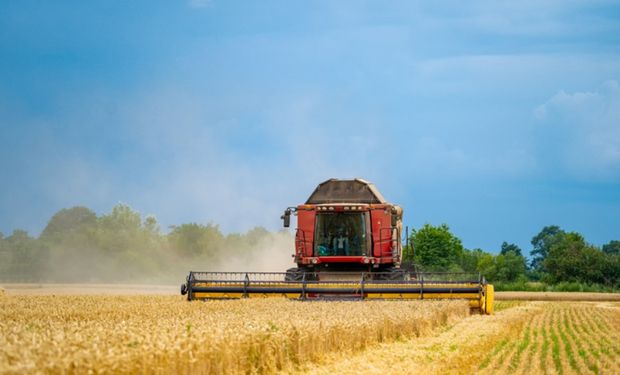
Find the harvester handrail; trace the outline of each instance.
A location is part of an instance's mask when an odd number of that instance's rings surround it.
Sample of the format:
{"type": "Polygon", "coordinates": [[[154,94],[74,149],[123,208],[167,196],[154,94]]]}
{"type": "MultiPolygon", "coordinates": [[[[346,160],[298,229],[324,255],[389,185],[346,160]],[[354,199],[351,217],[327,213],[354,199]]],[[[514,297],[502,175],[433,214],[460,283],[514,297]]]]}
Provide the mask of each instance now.
{"type": "Polygon", "coordinates": [[[306,245],[309,241],[306,240],[305,232],[302,228],[298,228],[296,229],[295,242],[296,252],[298,256],[305,256],[306,250],[306,245]],[[299,237],[300,232],[301,234],[301,240],[299,237]]]}
{"type": "MultiPolygon", "coordinates": [[[[461,273],[440,272],[424,273],[425,272],[412,273],[413,278],[394,280],[389,279],[391,273],[387,272],[375,272],[371,273],[361,272],[358,277],[365,282],[375,284],[433,285],[434,284],[472,284],[483,285],[486,281],[479,273],[476,278],[470,273],[461,272],[461,273]]],[[[286,280],[286,272],[204,272],[192,271],[188,277],[189,284],[204,282],[208,282],[222,284],[231,284],[242,283],[247,286],[254,284],[298,284],[300,281],[294,281],[286,280]]],[[[359,280],[338,278],[338,276],[351,276],[351,273],[345,272],[322,272],[318,274],[311,272],[304,272],[300,274],[303,284],[350,284],[355,283],[360,284],[359,280]],[[335,277],[333,280],[329,277],[335,277]]]]}

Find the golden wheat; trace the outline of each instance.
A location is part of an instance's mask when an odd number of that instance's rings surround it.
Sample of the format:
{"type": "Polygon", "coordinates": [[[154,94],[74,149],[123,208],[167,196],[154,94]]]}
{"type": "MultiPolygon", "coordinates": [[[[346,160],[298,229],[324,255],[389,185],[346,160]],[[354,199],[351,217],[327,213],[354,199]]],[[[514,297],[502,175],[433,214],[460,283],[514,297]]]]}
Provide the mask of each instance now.
{"type": "Polygon", "coordinates": [[[179,297],[163,296],[7,296],[0,300],[0,372],[5,373],[238,373],[272,373],[282,369],[289,369],[307,361],[319,361],[329,353],[361,350],[372,344],[427,334],[435,328],[468,316],[468,304],[464,301],[352,302],[304,302],[276,299],[196,302],[188,303],[179,297]]]}
{"type": "Polygon", "coordinates": [[[393,373],[470,374],[474,373],[489,374],[519,374],[542,373],[561,374],[620,373],[620,308],[615,303],[571,302],[520,302],[511,306],[507,303],[502,311],[493,316],[472,316],[460,321],[449,329],[433,337],[381,344],[353,355],[334,354],[325,359],[322,365],[307,363],[299,367],[298,371],[313,374],[388,374],[393,373]]]}

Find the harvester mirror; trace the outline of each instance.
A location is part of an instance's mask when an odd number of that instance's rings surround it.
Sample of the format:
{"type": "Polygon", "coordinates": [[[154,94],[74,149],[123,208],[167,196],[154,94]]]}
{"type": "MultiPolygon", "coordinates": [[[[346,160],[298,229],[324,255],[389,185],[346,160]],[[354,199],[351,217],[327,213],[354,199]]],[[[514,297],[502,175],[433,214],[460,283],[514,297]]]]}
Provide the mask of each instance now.
{"type": "Polygon", "coordinates": [[[398,223],[398,220],[402,211],[396,207],[392,207],[391,212],[391,225],[392,227],[396,227],[398,223]]]}
{"type": "Polygon", "coordinates": [[[288,208],[284,211],[284,213],[281,217],[281,218],[283,221],[283,227],[287,228],[290,227],[290,220],[291,210],[292,209],[288,208]]]}

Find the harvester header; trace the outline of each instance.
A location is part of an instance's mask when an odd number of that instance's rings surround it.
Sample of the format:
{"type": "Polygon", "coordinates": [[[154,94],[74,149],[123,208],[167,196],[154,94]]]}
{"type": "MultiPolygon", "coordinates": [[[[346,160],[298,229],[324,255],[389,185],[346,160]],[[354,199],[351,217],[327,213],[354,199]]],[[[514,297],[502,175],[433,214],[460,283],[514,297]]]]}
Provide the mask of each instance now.
{"type": "Polygon", "coordinates": [[[322,299],[468,299],[473,309],[490,314],[493,308],[493,288],[480,274],[448,273],[418,273],[414,266],[402,268],[402,208],[387,201],[373,184],[362,179],[330,179],[318,185],[304,204],[287,208],[282,216],[284,227],[290,227],[291,216],[297,216],[297,227],[295,233],[295,247],[293,256],[296,266],[280,273],[252,272],[190,272],[181,289],[182,294],[187,294],[189,300],[200,299],[219,299],[282,296],[301,300],[322,299]]]}

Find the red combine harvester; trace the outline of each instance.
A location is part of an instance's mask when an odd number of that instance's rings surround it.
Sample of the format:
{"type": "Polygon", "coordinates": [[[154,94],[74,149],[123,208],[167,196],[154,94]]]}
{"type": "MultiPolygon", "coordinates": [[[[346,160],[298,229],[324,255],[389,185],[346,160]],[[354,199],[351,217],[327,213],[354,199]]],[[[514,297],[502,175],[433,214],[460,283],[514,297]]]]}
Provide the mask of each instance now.
{"type": "Polygon", "coordinates": [[[282,217],[285,227],[290,227],[291,215],[296,215],[298,224],[295,236],[295,251],[293,255],[297,267],[281,272],[189,272],[186,283],[181,286],[181,293],[188,296],[188,300],[282,297],[305,300],[354,299],[468,299],[472,309],[488,314],[493,311],[493,288],[480,274],[464,273],[418,273],[413,267],[401,268],[402,252],[401,238],[403,209],[398,206],[387,202],[373,184],[361,179],[344,180],[330,179],[320,184],[304,204],[287,208],[282,217]]]}
{"type": "Polygon", "coordinates": [[[295,262],[299,267],[287,270],[287,280],[300,280],[304,273],[313,273],[317,279],[322,272],[364,272],[373,278],[396,279],[403,279],[407,274],[400,268],[402,253],[401,239],[403,210],[398,206],[387,202],[373,184],[361,179],[347,180],[330,179],[320,184],[304,204],[287,209],[282,217],[285,227],[289,227],[291,214],[296,212],[298,224],[295,239],[295,262]]]}

